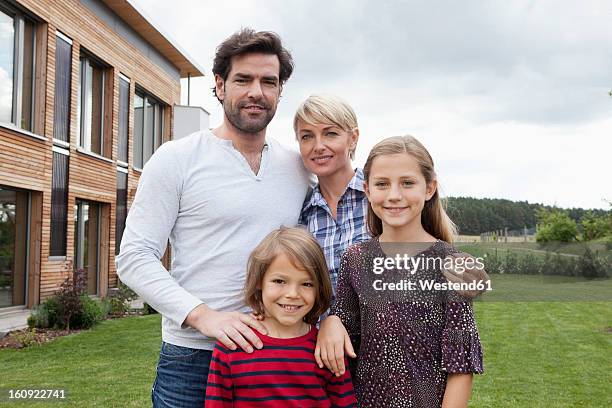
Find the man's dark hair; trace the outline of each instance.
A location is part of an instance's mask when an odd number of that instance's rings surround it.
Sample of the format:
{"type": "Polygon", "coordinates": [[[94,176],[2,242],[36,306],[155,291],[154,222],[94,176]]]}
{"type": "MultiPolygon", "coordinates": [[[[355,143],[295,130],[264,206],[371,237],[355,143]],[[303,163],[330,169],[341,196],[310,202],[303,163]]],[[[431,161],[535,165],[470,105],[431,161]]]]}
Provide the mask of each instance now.
{"type": "MultiPolygon", "coordinates": [[[[288,80],[292,73],[294,68],[293,60],[289,51],[283,47],[280,37],[276,33],[268,31],[261,31],[257,32],[250,28],[244,28],[229,37],[217,47],[212,71],[214,75],[219,75],[225,82],[231,69],[231,57],[252,53],[272,54],[277,56],[280,63],[279,79],[281,86],[288,80]]],[[[216,93],[216,89],[213,87],[213,94],[221,101],[216,93]]]]}

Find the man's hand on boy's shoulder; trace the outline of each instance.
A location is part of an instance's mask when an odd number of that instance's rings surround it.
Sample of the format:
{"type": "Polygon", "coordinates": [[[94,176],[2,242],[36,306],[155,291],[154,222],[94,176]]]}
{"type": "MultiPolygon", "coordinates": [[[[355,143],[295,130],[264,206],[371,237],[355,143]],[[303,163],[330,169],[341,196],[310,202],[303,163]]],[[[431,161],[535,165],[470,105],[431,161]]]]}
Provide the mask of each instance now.
{"type": "Polygon", "coordinates": [[[248,353],[253,352],[253,347],[260,349],[264,346],[261,340],[251,329],[256,329],[261,333],[266,334],[267,332],[264,326],[256,319],[251,315],[238,312],[224,312],[213,310],[204,304],[200,304],[190,312],[183,323],[196,329],[206,336],[216,339],[229,349],[234,350],[238,347],[248,353]]]}

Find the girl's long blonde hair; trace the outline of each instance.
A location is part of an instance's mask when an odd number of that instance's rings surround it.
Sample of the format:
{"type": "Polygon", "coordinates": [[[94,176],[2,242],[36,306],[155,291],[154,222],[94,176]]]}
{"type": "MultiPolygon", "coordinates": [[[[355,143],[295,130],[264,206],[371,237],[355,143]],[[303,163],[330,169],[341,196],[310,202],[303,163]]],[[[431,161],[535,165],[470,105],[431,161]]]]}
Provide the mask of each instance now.
{"type": "MultiPolygon", "coordinates": [[[[406,135],[387,138],[375,145],[370,152],[363,170],[365,181],[368,184],[372,165],[374,159],[380,156],[405,153],[410,155],[416,159],[422,174],[428,184],[436,179],[433,160],[426,148],[413,136],[406,135]]],[[[435,238],[451,243],[457,234],[457,229],[455,225],[447,215],[438,193],[437,187],[434,195],[426,201],[421,216],[421,222],[424,229],[435,238]]],[[[381,219],[374,213],[370,204],[368,204],[367,224],[371,234],[375,237],[380,236],[383,231],[381,219]]]]}

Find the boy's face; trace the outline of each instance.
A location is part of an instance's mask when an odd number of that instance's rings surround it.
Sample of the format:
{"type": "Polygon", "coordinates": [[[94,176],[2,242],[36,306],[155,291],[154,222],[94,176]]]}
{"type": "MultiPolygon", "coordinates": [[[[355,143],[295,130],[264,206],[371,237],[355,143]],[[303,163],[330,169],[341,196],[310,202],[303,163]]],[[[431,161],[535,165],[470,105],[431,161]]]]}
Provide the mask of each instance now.
{"type": "Polygon", "coordinates": [[[303,319],[313,307],[316,299],[316,285],[308,272],[302,269],[297,268],[286,255],[281,253],[277,255],[265,273],[261,285],[263,303],[266,322],[273,325],[279,331],[299,330],[304,324],[303,319]]]}

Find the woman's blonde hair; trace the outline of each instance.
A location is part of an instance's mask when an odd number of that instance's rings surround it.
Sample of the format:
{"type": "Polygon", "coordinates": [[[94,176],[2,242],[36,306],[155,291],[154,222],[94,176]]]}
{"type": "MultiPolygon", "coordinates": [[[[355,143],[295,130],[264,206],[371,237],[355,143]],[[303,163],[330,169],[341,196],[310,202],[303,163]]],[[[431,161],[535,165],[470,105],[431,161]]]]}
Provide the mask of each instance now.
{"type": "Polygon", "coordinates": [[[308,272],[313,280],[316,297],[313,307],[304,318],[305,323],[316,324],[319,318],[329,307],[332,295],[332,286],[324,255],[320,246],[312,234],[302,228],[295,228],[281,227],[267,235],[253,251],[248,259],[247,270],[247,276],[245,286],[245,302],[252,308],[254,313],[264,315],[264,308],[262,298],[262,283],[265,273],[276,257],[281,253],[287,256],[296,268],[308,272]]]}
{"type": "MultiPolygon", "coordinates": [[[[337,96],[329,94],[313,94],[308,97],[298,108],[294,116],[293,126],[297,137],[297,126],[299,120],[311,125],[320,124],[328,124],[337,126],[345,131],[350,132],[358,127],[357,118],[355,113],[351,106],[345,101],[337,96]]],[[[354,160],[356,146],[350,150],[350,158],[354,160]]]]}
{"type": "MultiPolygon", "coordinates": [[[[422,174],[428,184],[436,179],[433,160],[426,148],[413,136],[406,135],[387,138],[375,145],[370,152],[363,170],[365,183],[368,183],[371,172],[372,163],[377,157],[388,155],[405,153],[410,155],[416,159],[422,174]]],[[[438,192],[438,187],[431,198],[425,202],[421,215],[421,222],[424,229],[430,234],[436,238],[448,242],[452,242],[457,233],[456,226],[448,216],[441,202],[438,192]]],[[[372,236],[377,236],[381,235],[383,228],[381,219],[374,213],[370,204],[368,204],[367,224],[372,236]]]]}

